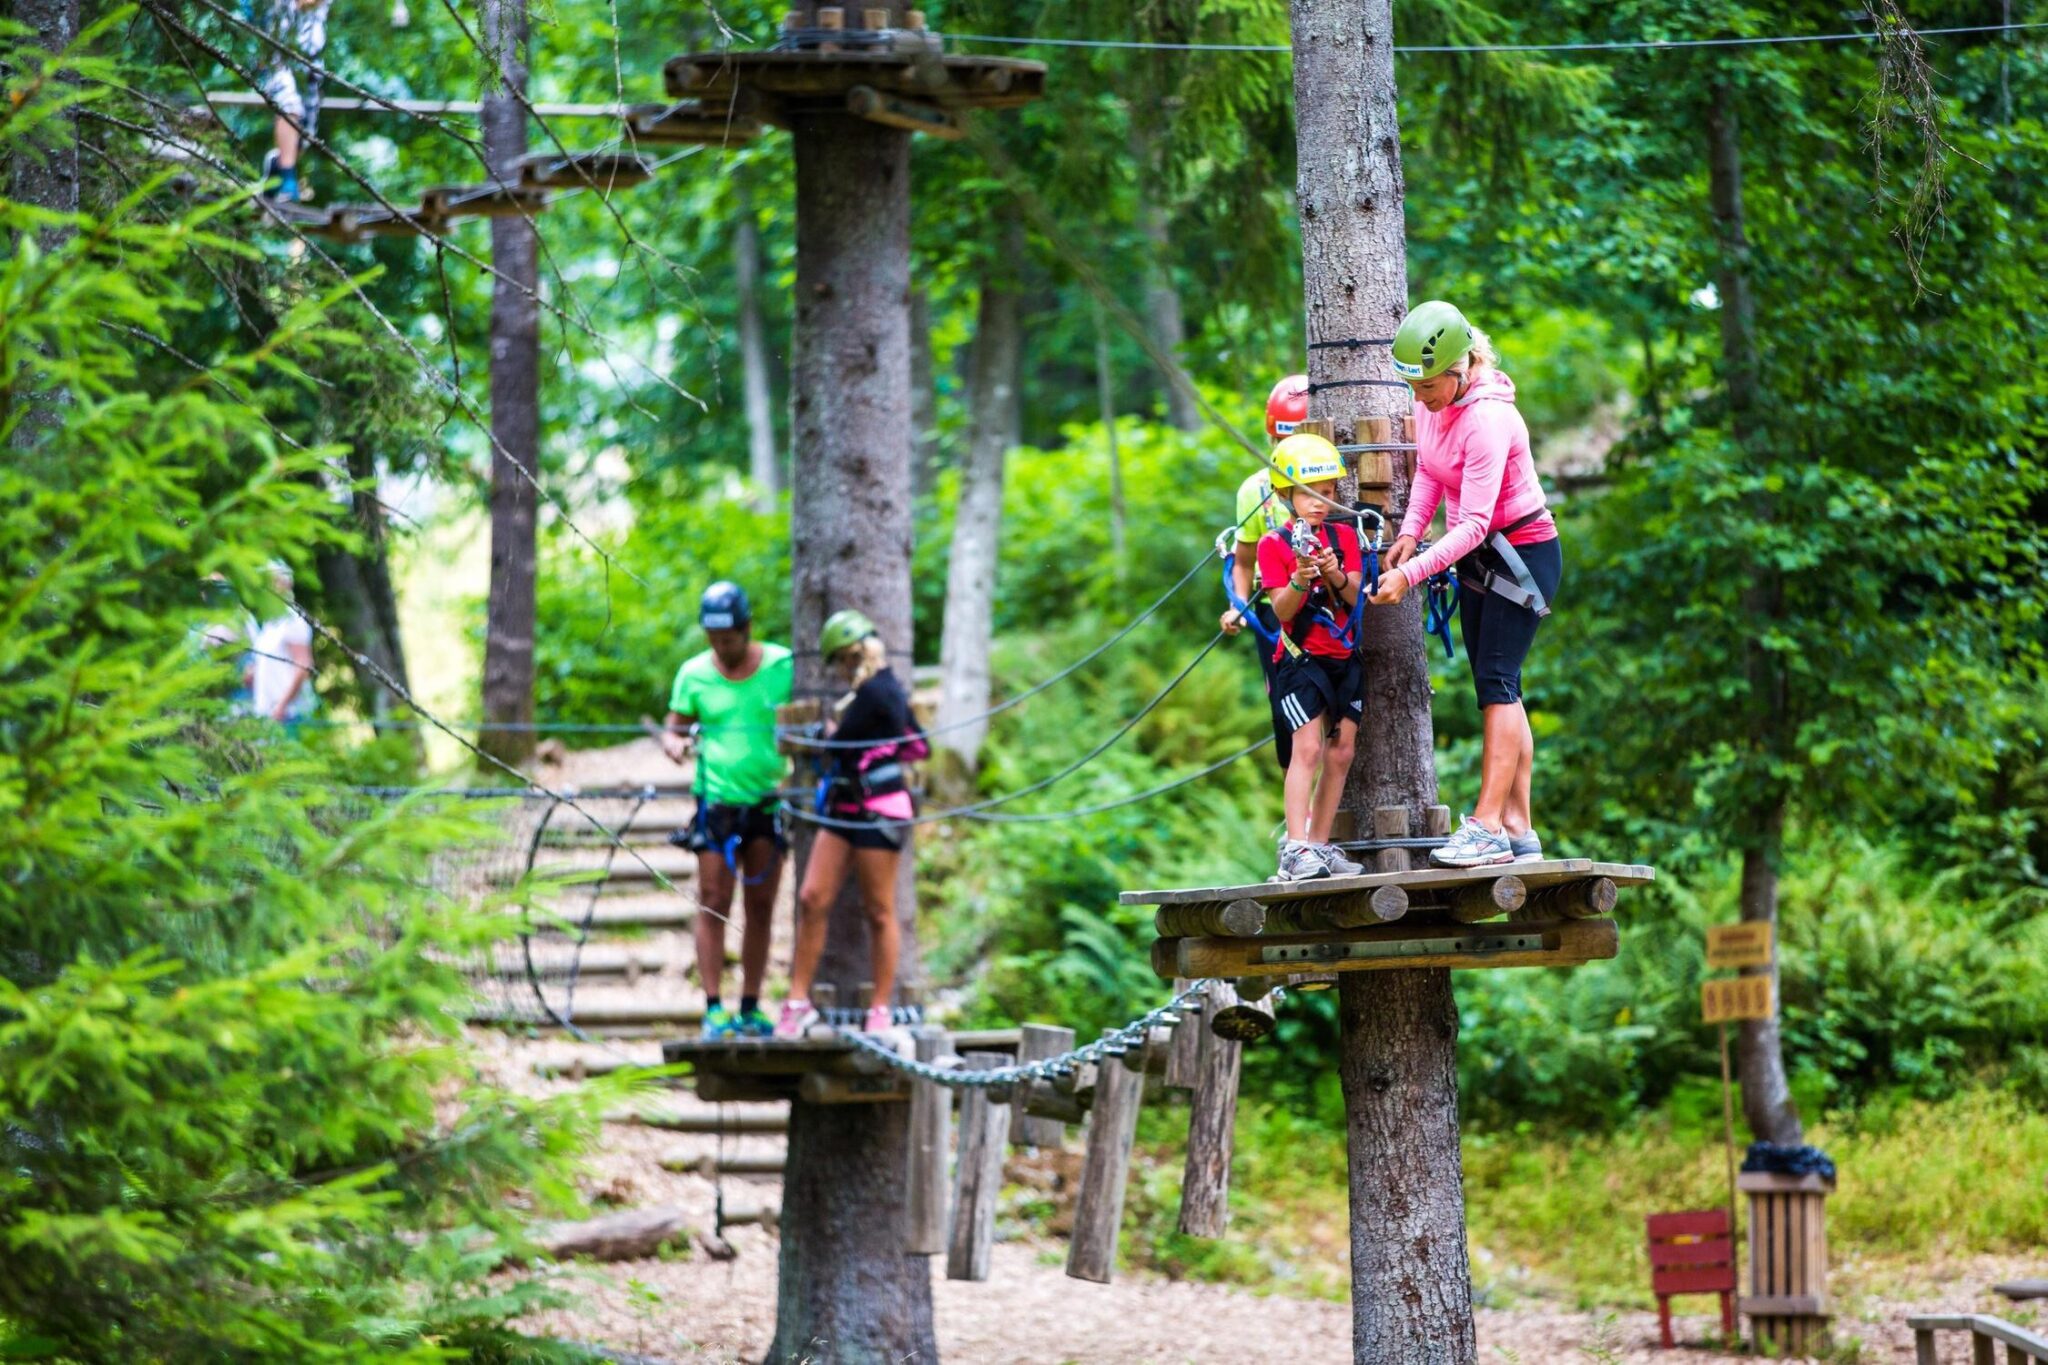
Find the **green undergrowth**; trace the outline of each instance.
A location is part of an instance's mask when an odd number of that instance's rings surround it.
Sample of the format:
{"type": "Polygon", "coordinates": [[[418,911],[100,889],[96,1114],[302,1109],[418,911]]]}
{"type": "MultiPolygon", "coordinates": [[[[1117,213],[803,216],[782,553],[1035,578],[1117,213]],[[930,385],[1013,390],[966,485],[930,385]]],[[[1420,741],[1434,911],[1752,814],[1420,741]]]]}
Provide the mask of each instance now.
{"type": "MultiPolygon", "coordinates": [[[[1482,1302],[1504,1305],[1522,1297],[1552,1298],[1582,1309],[1652,1307],[1643,1244],[1643,1217],[1655,1211],[1719,1207],[1727,1196],[1717,1083],[1682,1082],[1669,1102],[1627,1127],[1603,1134],[1542,1134],[1529,1129],[1468,1131],[1463,1147],[1475,1286],[1482,1302]]],[[[2048,1243],[2048,1115],[2028,1108],[2009,1092],[1974,1088],[1938,1103],[1888,1096],[1812,1127],[1808,1137],[1831,1153],[1841,1174],[1827,1210],[1832,1258],[1843,1271],[1842,1291],[1851,1293],[1925,1279],[1935,1264],[1961,1257],[2027,1251],[2048,1243]]],[[[1284,1109],[1247,1103],[1239,1110],[1228,1237],[1208,1242],[1175,1232],[1186,1111],[1156,1107],[1145,1112],[1125,1215],[1124,1252],[1128,1265],[1174,1278],[1229,1283],[1261,1291],[1338,1298],[1348,1293],[1346,1167],[1342,1125],[1305,1119],[1284,1109]]]]}

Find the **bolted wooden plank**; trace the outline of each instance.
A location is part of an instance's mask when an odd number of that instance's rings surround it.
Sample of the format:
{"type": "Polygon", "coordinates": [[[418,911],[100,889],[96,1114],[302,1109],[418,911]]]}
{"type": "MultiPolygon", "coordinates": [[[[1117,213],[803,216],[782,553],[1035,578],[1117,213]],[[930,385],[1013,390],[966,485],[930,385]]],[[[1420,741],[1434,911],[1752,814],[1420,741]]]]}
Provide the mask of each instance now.
{"type": "Polygon", "coordinates": [[[1218,887],[1143,890],[1122,892],[1118,902],[1134,906],[1187,905],[1224,902],[1241,898],[1255,899],[1269,907],[1352,896],[1383,885],[1399,885],[1411,893],[1445,891],[1464,884],[1483,882],[1508,872],[1521,878],[1531,890],[1564,881],[1606,876],[1619,887],[1647,884],[1657,879],[1654,867],[1596,862],[1585,859],[1547,859],[1540,861],[1470,869],[1429,867],[1394,873],[1370,873],[1349,877],[1332,877],[1292,883],[1261,882],[1218,887]]]}
{"type": "Polygon", "coordinates": [[[1123,1208],[1130,1156],[1145,1077],[1118,1064],[1098,1067],[1066,1272],[1069,1277],[1101,1283],[1110,1283],[1114,1273],[1118,1232],[1123,1208]]]}
{"type": "Polygon", "coordinates": [[[808,1102],[822,1104],[879,1103],[908,1101],[911,1091],[906,1080],[894,1072],[859,1075],[840,1075],[809,1071],[800,1076],[797,1086],[798,1097],[808,1102]]]}
{"type": "MultiPolygon", "coordinates": [[[[1197,1081],[1192,1095],[1178,1228],[1183,1234],[1207,1238],[1222,1237],[1228,1225],[1228,1194],[1242,1045],[1203,1028],[1197,1081]]],[[[1215,1002],[1219,1011],[1233,1004],[1236,996],[1229,986],[1218,983],[1215,1002]]],[[[1249,1007],[1271,1012],[1270,998],[1249,1007]]]]}
{"type": "MultiPolygon", "coordinates": [[[[1025,1023],[1021,1027],[1021,1039],[1016,1061],[1023,1064],[1061,1055],[1073,1050],[1076,1035],[1072,1028],[1025,1023]]],[[[1065,1124],[1056,1118],[1026,1115],[1013,1120],[1011,1141],[1016,1145],[1058,1149],[1064,1144],[1065,1124]]]]}
{"type": "MultiPolygon", "coordinates": [[[[1010,1123],[1010,1105],[997,1103],[984,1087],[965,1089],[961,1100],[959,1149],[954,1190],[953,1212],[947,1251],[947,1278],[977,1281],[988,1279],[993,1244],[996,1206],[1001,1187],[1004,1150],[1010,1123]]],[[[962,1055],[965,1070],[984,1071],[1007,1065],[1011,1060],[1005,1053],[971,1052],[962,1055]]]]}
{"type": "MultiPolygon", "coordinates": [[[[935,1082],[920,1079],[913,1083],[911,1098],[906,1217],[905,1254],[936,1255],[946,1250],[950,1184],[947,1171],[951,1151],[952,1093],[935,1082]]],[[[953,1055],[953,1045],[942,1029],[932,1026],[920,1026],[912,1031],[917,1061],[931,1063],[953,1055]]]]}
{"type": "Polygon", "coordinates": [[[1565,966],[1614,957],[1618,952],[1618,932],[1612,919],[1595,919],[1497,926],[1393,925],[1313,935],[1292,935],[1259,939],[1193,938],[1159,940],[1153,966],[1163,976],[1255,978],[1282,977],[1306,970],[1324,972],[1387,970],[1435,966],[1476,969],[1539,966],[1565,966]]]}
{"type": "Polygon", "coordinates": [[[1484,883],[1460,887],[1453,892],[1449,908],[1449,917],[1460,923],[1475,923],[1510,914],[1522,908],[1529,896],[1526,885],[1518,876],[1504,875],[1484,883]]]}

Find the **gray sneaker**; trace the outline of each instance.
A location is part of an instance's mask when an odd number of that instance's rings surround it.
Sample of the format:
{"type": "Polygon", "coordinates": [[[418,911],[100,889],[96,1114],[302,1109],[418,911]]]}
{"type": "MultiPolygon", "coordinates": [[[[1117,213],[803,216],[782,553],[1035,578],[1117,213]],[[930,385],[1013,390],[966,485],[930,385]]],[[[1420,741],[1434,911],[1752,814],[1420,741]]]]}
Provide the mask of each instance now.
{"type": "Polygon", "coordinates": [[[1515,856],[1507,835],[1503,832],[1490,829],[1465,815],[1457,832],[1442,846],[1431,853],[1432,861],[1444,867],[1467,868],[1510,863],[1515,856]]]}
{"type": "Polygon", "coordinates": [[[1339,877],[1350,877],[1364,874],[1367,870],[1364,865],[1347,857],[1342,850],[1332,843],[1324,843],[1316,846],[1322,855],[1331,875],[1339,877]]]}
{"type": "Polygon", "coordinates": [[[1286,839],[1281,844],[1276,875],[1271,880],[1278,882],[1294,882],[1322,878],[1331,875],[1331,870],[1320,846],[1286,839]]]}
{"type": "Polygon", "coordinates": [[[1510,835],[1509,842],[1516,862],[1542,861],[1544,855],[1541,842],[1535,831],[1532,829],[1522,835],[1510,835]]]}

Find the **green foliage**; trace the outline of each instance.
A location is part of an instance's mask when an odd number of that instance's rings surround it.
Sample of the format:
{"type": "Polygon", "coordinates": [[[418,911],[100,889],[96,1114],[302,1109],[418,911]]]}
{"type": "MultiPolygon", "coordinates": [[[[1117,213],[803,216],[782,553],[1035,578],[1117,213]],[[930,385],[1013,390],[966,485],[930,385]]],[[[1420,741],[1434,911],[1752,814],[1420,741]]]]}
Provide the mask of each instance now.
{"type": "MultiPolygon", "coordinates": [[[[107,213],[67,220],[0,199],[0,229],[18,248],[0,272],[0,430],[13,444],[0,478],[0,851],[0,1354],[68,1361],[534,1359],[541,1354],[504,1325],[546,1297],[524,1278],[487,1284],[484,1273],[524,1245],[521,1211],[573,1202],[569,1160],[593,1118],[586,1105],[533,1104],[475,1084],[458,1044],[467,991],[453,964],[503,933],[514,917],[451,903],[433,891],[427,869],[481,831],[474,822],[416,802],[367,818],[334,798],[335,771],[313,755],[287,762],[249,733],[226,742],[215,729],[228,670],[195,643],[201,577],[219,570],[254,601],[272,545],[318,546],[341,537],[316,474],[329,451],[287,449],[242,406],[264,388],[293,389],[313,357],[357,344],[312,302],[292,307],[266,342],[174,385],[139,381],[149,345],[196,305],[170,283],[184,252],[243,253],[200,214],[161,228],[134,212],[144,192],[107,213]],[[28,237],[38,227],[58,234],[46,249],[28,237]]],[[[13,154],[48,94],[21,74],[36,65],[6,50],[14,120],[0,119],[0,153],[13,154]]]]}

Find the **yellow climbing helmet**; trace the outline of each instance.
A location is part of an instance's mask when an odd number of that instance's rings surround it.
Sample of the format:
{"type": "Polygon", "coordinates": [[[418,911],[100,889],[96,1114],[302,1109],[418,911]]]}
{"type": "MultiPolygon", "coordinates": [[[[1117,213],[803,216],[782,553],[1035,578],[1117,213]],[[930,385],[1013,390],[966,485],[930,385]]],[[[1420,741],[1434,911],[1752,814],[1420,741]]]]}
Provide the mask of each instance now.
{"type": "Polygon", "coordinates": [[[1347,471],[1336,446],[1321,435],[1297,432],[1280,441],[1271,452],[1271,484],[1276,490],[1340,479],[1347,471]]]}

